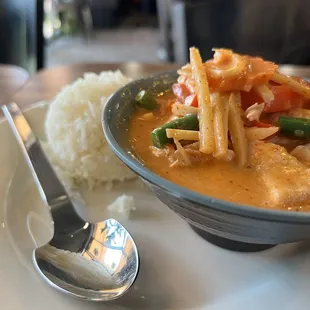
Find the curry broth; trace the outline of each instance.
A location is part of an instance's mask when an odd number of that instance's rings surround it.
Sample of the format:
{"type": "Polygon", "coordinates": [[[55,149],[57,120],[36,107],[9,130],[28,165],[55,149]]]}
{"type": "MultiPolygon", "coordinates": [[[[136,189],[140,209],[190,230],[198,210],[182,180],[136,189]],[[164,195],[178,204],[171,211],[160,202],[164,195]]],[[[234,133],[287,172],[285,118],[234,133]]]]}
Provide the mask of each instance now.
{"type": "MultiPolygon", "coordinates": [[[[199,193],[213,197],[236,203],[272,209],[279,208],[270,203],[268,197],[268,191],[265,184],[261,181],[256,171],[250,167],[240,168],[235,161],[227,162],[214,159],[210,162],[187,167],[183,166],[170,167],[170,163],[165,156],[156,156],[152,150],[152,143],[150,133],[156,128],[169,121],[171,114],[171,109],[169,108],[153,113],[155,118],[146,120],[142,118],[149,111],[142,109],[138,109],[133,115],[130,122],[129,131],[129,137],[131,145],[134,151],[148,168],[160,176],[179,185],[199,193]]],[[[308,203],[307,205],[291,207],[282,206],[282,209],[298,211],[310,211],[310,207],[308,203]]],[[[168,92],[157,97],[158,102],[161,103],[175,98],[172,92],[168,92]]]]}
{"type": "Polygon", "coordinates": [[[168,118],[157,115],[154,120],[144,120],[140,117],[147,112],[143,110],[138,110],[132,117],[129,130],[130,142],[135,152],[144,162],[148,168],[157,174],[177,184],[197,192],[232,202],[263,207],[273,207],[268,205],[265,187],[258,181],[257,174],[249,168],[240,169],[233,163],[214,160],[210,163],[188,167],[178,167],[170,168],[167,158],[155,156],[151,149],[152,144],[150,134],[152,130],[166,122],[168,118]]]}

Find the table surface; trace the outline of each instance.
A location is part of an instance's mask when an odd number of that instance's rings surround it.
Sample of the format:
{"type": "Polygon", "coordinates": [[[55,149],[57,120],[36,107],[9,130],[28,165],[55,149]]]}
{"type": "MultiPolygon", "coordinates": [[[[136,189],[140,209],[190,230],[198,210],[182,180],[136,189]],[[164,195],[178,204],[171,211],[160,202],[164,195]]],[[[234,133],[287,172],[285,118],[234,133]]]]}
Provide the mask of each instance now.
{"type": "Polygon", "coordinates": [[[2,104],[6,102],[12,93],[14,93],[23,86],[26,81],[28,80],[29,76],[29,75],[25,69],[12,65],[0,65],[0,93],[1,95],[0,104],[2,104]]]}
{"type": "MultiPolygon", "coordinates": [[[[7,94],[11,94],[10,101],[15,101],[23,110],[32,104],[42,100],[52,100],[60,90],[66,85],[81,77],[87,72],[93,72],[98,73],[107,70],[120,70],[126,75],[134,79],[136,79],[158,72],[175,70],[181,66],[177,64],[147,64],[132,62],[124,63],[86,63],[63,66],[47,69],[40,71],[35,75],[29,78],[25,85],[28,76],[27,72],[21,68],[12,66],[0,65],[0,91],[3,99],[0,103],[8,100],[7,94]],[[18,89],[23,85],[22,89],[18,89]]],[[[298,66],[292,66],[288,65],[279,67],[281,72],[290,75],[303,76],[301,77],[310,78],[310,67],[298,66]]]]}
{"type": "Polygon", "coordinates": [[[28,80],[24,87],[17,92],[11,97],[11,101],[15,102],[23,109],[24,109],[32,104],[41,100],[49,100],[54,98],[55,96],[64,86],[80,77],[82,77],[85,72],[93,72],[98,73],[107,70],[121,70],[125,75],[135,79],[157,72],[173,70],[177,69],[180,65],[164,64],[144,64],[132,62],[126,63],[114,63],[106,64],[102,63],[82,64],[77,64],[66,66],[62,66],[49,69],[45,69],[39,72],[28,80]]]}

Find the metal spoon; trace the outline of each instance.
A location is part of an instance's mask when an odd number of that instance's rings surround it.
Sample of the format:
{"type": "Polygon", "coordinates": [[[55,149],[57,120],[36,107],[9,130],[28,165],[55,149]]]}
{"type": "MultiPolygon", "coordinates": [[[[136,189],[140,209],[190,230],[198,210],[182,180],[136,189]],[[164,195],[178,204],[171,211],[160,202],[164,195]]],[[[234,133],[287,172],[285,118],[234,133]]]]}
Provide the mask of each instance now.
{"type": "Polygon", "coordinates": [[[94,301],[107,301],[115,299],[124,294],[132,285],[137,277],[139,266],[139,260],[137,248],[132,238],[123,226],[114,219],[110,219],[96,224],[92,224],[81,219],[76,212],[73,204],[75,203],[69,196],[57,176],[47,158],[39,142],[16,103],[12,103],[1,107],[19,143],[43,200],[50,209],[54,223],[54,235],[49,243],[34,250],[33,257],[33,263],[39,273],[47,283],[60,291],[79,298],[94,301]]]}

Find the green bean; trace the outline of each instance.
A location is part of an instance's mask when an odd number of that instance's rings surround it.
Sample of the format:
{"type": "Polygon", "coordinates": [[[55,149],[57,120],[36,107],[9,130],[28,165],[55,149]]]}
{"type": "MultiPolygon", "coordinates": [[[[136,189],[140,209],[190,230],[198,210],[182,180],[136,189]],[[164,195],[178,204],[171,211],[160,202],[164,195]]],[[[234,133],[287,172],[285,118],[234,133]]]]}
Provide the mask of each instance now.
{"type": "Polygon", "coordinates": [[[299,138],[310,138],[310,119],[300,118],[291,117],[287,116],[281,116],[279,119],[278,123],[281,130],[284,134],[293,136],[299,138]]]}
{"type": "Polygon", "coordinates": [[[152,95],[148,93],[144,90],[142,90],[135,96],[136,104],[140,107],[149,110],[155,110],[159,108],[159,104],[157,104],[156,99],[152,95]]]}
{"type": "Polygon", "coordinates": [[[199,123],[197,115],[191,114],[189,114],[185,116],[171,121],[155,129],[151,132],[151,137],[153,145],[159,148],[163,148],[166,144],[171,143],[173,143],[173,139],[167,137],[166,130],[167,129],[175,129],[194,130],[198,130],[199,128],[199,123]]]}

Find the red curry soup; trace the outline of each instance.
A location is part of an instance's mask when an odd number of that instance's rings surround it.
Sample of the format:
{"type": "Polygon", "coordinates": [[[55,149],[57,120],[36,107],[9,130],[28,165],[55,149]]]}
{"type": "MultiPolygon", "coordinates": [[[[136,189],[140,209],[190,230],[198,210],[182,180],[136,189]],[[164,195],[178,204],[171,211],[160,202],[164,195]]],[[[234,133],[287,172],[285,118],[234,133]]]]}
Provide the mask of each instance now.
{"type": "Polygon", "coordinates": [[[190,47],[190,62],[178,70],[179,77],[171,90],[165,93],[155,94],[142,90],[136,95],[136,103],[138,108],[132,117],[130,127],[130,142],[134,150],[148,168],[160,176],[189,189],[206,195],[232,202],[266,208],[303,211],[310,211],[310,84],[300,78],[286,76],[278,72],[278,65],[260,58],[237,54],[228,49],[214,49],[214,58],[203,63],[198,49],[190,47]]]}

